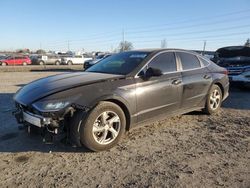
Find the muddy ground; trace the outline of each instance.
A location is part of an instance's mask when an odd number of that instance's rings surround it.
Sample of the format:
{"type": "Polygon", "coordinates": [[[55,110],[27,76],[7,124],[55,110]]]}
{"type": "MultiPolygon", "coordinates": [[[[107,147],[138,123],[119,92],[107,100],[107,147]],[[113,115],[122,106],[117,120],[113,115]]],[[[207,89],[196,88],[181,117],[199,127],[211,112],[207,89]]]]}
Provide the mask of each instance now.
{"type": "Polygon", "coordinates": [[[217,114],[210,117],[199,112],[195,112],[171,118],[133,130],[127,134],[119,145],[109,151],[93,153],[86,150],[73,148],[60,142],[52,145],[45,145],[40,137],[33,135],[29,135],[23,130],[18,130],[18,126],[11,112],[13,107],[12,98],[14,93],[23,85],[35,79],[58,73],[54,72],[1,72],[0,76],[1,80],[0,85],[0,187],[116,187],[250,187],[250,91],[243,91],[236,89],[232,89],[229,97],[223,104],[223,109],[217,114]]]}

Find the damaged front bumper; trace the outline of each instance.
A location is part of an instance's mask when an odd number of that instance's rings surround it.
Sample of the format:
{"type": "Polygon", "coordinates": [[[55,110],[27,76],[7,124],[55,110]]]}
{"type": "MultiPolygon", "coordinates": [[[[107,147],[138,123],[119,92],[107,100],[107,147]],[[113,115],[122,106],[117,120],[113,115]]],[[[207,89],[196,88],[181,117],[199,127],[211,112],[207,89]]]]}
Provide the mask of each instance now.
{"type": "Polygon", "coordinates": [[[16,109],[12,112],[15,117],[18,123],[24,125],[19,127],[21,129],[26,128],[29,133],[33,131],[33,127],[35,131],[35,132],[39,131],[44,138],[46,136],[44,135],[49,135],[54,136],[58,135],[59,137],[63,135],[68,135],[70,131],[70,122],[75,112],[79,110],[83,112],[87,112],[89,109],[88,107],[72,104],[65,108],[57,111],[49,112],[41,112],[31,106],[27,106],[19,103],[15,101],[16,103],[16,109]]]}
{"type": "Polygon", "coordinates": [[[24,123],[26,122],[30,124],[41,128],[42,127],[44,127],[48,125],[52,122],[52,118],[46,118],[39,115],[34,114],[29,112],[27,112],[20,110],[15,110],[13,113],[13,114],[15,117],[18,123],[24,123]]]}

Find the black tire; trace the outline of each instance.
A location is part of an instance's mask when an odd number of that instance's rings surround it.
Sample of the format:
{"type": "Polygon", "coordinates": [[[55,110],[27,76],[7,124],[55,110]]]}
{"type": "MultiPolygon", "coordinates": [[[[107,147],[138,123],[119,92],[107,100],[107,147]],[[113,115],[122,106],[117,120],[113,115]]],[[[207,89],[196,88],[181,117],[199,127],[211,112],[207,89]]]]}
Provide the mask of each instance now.
{"type": "Polygon", "coordinates": [[[203,110],[205,113],[211,115],[218,112],[220,109],[222,101],[223,95],[222,97],[222,92],[219,86],[214,84],[210,89],[209,93],[206,100],[205,108],[203,110]],[[218,95],[220,96],[219,100],[217,99],[218,101],[214,107],[213,109],[212,105],[213,106],[211,103],[211,96],[217,91],[218,91],[218,95]]]}
{"type": "Polygon", "coordinates": [[[1,66],[7,66],[7,63],[3,62],[0,62],[1,66]]]}
{"type": "Polygon", "coordinates": [[[44,61],[39,61],[39,65],[44,65],[45,64],[44,61]]]}
{"type": "MultiPolygon", "coordinates": [[[[126,119],[123,110],[117,105],[111,102],[101,102],[86,116],[85,116],[81,113],[76,113],[72,122],[71,127],[71,134],[69,135],[73,138],[71,138],[77,146],[83,145],[89,149],[93,151],[100,151],[107,150],[111,148],[119,142],[123,135],[125,131],[126,123],[126,119]],[[109,111],[113,112],[118,116],[120,121],[119,126],[119,131],[117,131],[117,136],[113,138],[113,141],[109,143],[105,144],[101,144],[96,141],[93,131],[94,123],[99,116],[103,113],[109,111]],[[78,141],[80,138],[80,142],[78,141]]],[[[110,136],[112,137],[111,134],[110,132],[110,136]]]]}
{"type": "Polygon", "coordinates": [[[73,62],[72,61],[68,61],[67,64],[69,65],[73,65],[73,62]]]}
{"type": "Polygon", "coordinates": [[[60,61],[55,61],[55,65],[60,65],[60,61]]]}

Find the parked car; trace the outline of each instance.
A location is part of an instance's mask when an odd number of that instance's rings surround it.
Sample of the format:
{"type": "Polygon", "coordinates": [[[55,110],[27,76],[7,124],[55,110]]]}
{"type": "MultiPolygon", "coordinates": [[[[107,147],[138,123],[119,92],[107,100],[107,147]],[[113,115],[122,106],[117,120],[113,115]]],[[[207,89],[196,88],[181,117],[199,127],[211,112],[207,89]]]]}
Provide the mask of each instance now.
{"type": "Polygon", "coordinates": [[[0,63],[2,66],[11,65],[25,65],[23,66],[30,65],[31,63],[31,61],[29,57],[25,56],[9,56],[4,59],[2,59],[1,58],[0,63]]]}
{"type": "Polygon", "coordinates": [[[93,59],[90,57],[88,57],[84,55],[77,55],[73,57],[66,57],[62,58],[62,64],[72,65],[77,64],[84,64],[86,61],[91,60],[93,59]]]}
{"type": "Polygon", "coordinates": [[[34,63],[32,64],[45,65],[60,65],[61,63],[61,57],[57,55],[52,54],[50,55],[38,55],[36,58],[35,56],[32,62],[34,63]]]}
{"type": "Polygon", "coordinates": [[[113,54],[103,54],[98,56],[95,58],[97,59],[85,61],[84,65],[83,66],[84,71],[85,70],[97,63],[106,58],[112,55],[113,54]]]}
{"type": "Polygon", "coordinates": [[[170,49],[162,50],[146,50],[130,51],[117,54],[111,56],[94,65],[84,72],[70,73],[62,74],[43,78],[26,85],[15,94],[14,99],[17,109],[14,113],[18,122],[26,125],[29,127],[37,127],[55,134],[58,134],[63,131],[67,131],[72,143],[77,146],[85,146],[94,151],[99,151],[108,149],[114,146],[122,137],[124,133],[132,128],[145,122],[152,120],[165,118],[171,115],[181,114],[196,110],[202,110],[208,114],[216,113],[220,108],[222,101],[228,96],[229,82],[226,69],[218,66],[209,60],[192,51],[170,49]]]}
{"type": "Polygon", "coordinates": [[[0,55],[0,61],[2,59],[6,59],[7,56],[5,55],[0,55]]]}
{"type": "Polygon", "coordinates": [[[221,48],[216,51],[214,59],[216,63],[220,66],[224,67],[228,70],[229,74],[229,79],[232,83],[236,83],[238,86],[245,87],[250,87],[250,47],[242,46],[229,46],[231,47],[227,47],[221,48]]]}

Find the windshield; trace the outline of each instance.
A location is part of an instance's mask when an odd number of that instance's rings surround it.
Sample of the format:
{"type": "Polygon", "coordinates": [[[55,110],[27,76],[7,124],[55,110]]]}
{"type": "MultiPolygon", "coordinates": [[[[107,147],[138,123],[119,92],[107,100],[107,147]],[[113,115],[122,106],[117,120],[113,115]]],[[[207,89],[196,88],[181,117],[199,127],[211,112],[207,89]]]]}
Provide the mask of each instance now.
{"type": "Polygon", "coordinates": [[[102,54],[104,55],[100,55],[95,58],[97,59],[101,59],[106,55],[102,54]]]}
{"type": "Polygon", "coordinates": [[[138,52],[135,51],[131,52],[125,52],[113,55],[106,58],[102,60],[98,63],[87,69],[87,72],[97,72],[111,74],[116,74],[125,75],[133,71],[149,54],[149,52],[138,52]]]}

